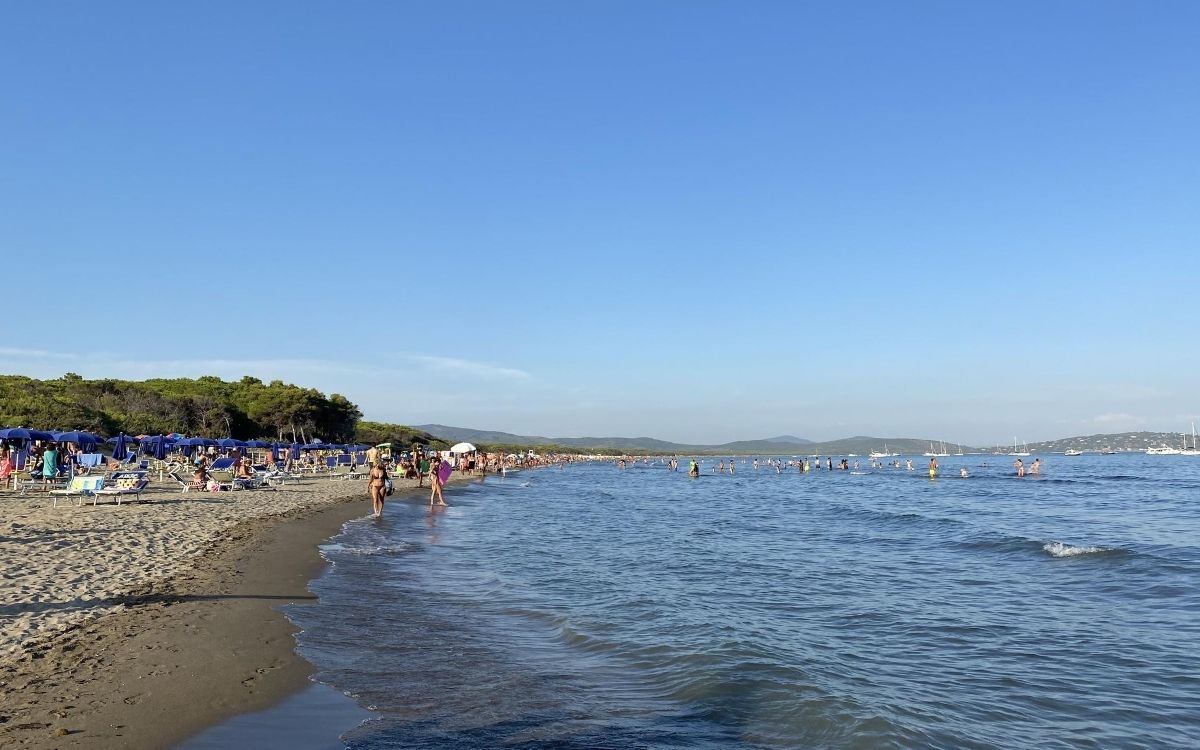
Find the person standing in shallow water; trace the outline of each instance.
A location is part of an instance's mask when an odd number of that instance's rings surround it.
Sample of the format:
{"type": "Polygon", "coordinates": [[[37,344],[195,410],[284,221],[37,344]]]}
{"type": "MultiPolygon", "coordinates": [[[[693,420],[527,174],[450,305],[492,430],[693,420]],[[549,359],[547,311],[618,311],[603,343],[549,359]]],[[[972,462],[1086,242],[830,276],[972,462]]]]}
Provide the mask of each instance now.
{"type": "Polygon", "coordinates": [[[935,458],[931,458],[929,464],[928,468],[929,478],[936,478],[938,471],[938,464],[935,458]]]}
{"type": "Polygon", "coordinates": [[[431,488],[430,505],[446,506],[442,492],[443,482],[441,476],[442,470],[442,466],[448,464],[444,459],[438,462],[431,462],[431,469],[429,474],[431,483],[431,488]]]}
{"type": "Polygon", "coordinates": [[[377,461],[372,468],[369,474],[368,485],[369,494],[373,505],[374,517],[381,517],[384,505],[384,501],[386,494],[386,484],[388,477],[386,470],[382,461],[377,461]]]}
{"type": "Polygon", "coordinates": [[[1026,473],[1025,467],[1021,458],[1017,458],[1014,463],[1014,467],[1016,471],[1016,476],[1020,477],[1024,477],[1026,473]]]}

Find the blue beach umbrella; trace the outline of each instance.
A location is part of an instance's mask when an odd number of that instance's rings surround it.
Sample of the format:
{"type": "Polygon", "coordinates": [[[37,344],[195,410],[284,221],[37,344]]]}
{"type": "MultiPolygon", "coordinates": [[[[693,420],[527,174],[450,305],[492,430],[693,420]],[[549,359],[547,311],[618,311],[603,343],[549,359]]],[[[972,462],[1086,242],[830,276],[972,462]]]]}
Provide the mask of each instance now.
{"type": "Polygon", "coordinates": [[[54,435],[50,433],[21,427],[15,428],[6,428],[0,431],[0,439],[15,440],[30,440],[55,441],[54,435]]]}
{"type": "Polygon", "coordinates": [[[163,435],[148,437],[143,441],[141,446],[144,453],[147,453],[159,460],[165,459],[168,447],[173,441],[163,435]]]}
{"type": "Polygon", "coordinates": [[[98,444],[104,442],[104,439],[90,433],[77,431],[66,431],[53,433],[56,441],[74,443],[83,446],[93,446],[98,444]]]}
{"type": "Polygon", "coordinates": [[[112,455],[113,459],[119,461],[125,460],[128,456],[127,441],[132,440],[122,432],[116,437],[109,440],[114,443],[112,455]]]}
{"type": "Polygon", "coordinates": [[[223,448],[243,448],[247,446],[247,442],[229,437],[216,440],[216,444],[223,448]]]}
{"type": "Polygon", "coordinates": [[[294,460],[298,460],[301,456],[302,446],[298,443],[293,443],[290,447],[291,458],[294,460]]]}
{"type": "Polygon", "coordinates": [[[216,440],[210,438],[198,437],[191,437],[178,441],[177,445],[191,447],[200,447],[217,446],[218,444],[216,440]]]}
{"type": "Polygon", "coordinates": [[[245,447],[256,448],[269,448],[273,447],[271,443],[255,439],[253,440],[245,441],[245,447]]]}

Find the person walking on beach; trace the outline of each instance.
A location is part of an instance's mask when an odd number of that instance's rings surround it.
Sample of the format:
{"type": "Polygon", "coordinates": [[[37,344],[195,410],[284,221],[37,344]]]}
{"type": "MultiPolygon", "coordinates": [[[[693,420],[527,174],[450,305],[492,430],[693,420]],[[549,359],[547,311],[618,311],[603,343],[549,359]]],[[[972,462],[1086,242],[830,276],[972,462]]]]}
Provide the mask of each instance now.
{"type": "Polygon", "coordinates": [[[449,465],[443,458],[438,464],[434,465],[430,472],[431,490],[430,505],[446,506],[442,493],[442,488],[444,484],[443,476],[448,476],[446,469],[449,465]]]}
{"type": "Polygon", "coordinates": [[[384,505],[388,475],[382,461],[376,461],[369,474],[368,487],[369,493],[373,506],[373,516],[377,518],[381,517],[384,505]]]}

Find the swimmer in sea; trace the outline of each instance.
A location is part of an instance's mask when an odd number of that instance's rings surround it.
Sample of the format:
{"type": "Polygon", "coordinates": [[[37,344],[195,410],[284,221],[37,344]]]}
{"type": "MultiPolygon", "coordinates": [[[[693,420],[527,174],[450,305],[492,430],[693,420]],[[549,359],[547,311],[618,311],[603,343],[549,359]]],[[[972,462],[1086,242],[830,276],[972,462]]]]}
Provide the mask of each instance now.
{"type": "Polygon", "coordinates": [[[961,469],[960,467],[960,477],[964,478],[968,478],[969,475],[966,467],[962,467],[961,469]]]}
{"type": "Polygon", "coordinates": [[[1016,471],[1016,475],[1019,477],[1023,477],[1026,475],[1026,471],[1025,467],[1021,458],[1017,458],[1014,463],[1014,467],[1016,471]]]}
{"type": "Polygon", "coordinates": [[[1035,476],[1040,476],[1040,471],[1041,465],[1040,458],[1035,458],[1031,465],[1029,469],[1029,474],[1035,476]]]}
{"type": "Polygon", "coordinates": [[[928,472],[930,478],[936,478],[938,471],[938,466],[936,458],[931,458],[929,463],[928,472]]]}

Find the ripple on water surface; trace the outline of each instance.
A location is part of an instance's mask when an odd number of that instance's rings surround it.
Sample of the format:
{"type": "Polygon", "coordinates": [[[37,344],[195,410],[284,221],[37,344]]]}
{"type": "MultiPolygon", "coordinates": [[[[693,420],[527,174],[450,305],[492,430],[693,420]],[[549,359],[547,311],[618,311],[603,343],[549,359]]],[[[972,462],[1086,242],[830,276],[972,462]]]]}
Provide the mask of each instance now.
{"type": "Polygon", "coordinates": [[[320,668],[319,679],[353,696],[377,717],[344,737],[353,748],[808,748],[1191,747],[1199,734],[1200,642],[1200,518],[1193,503],[1200,465],[1139,456],[1099,456],[1047,462],[1047,477],[1019,480],[964,456],[973,477],[931,480],[905,471],[782,473],[739,465],[737,475],[690,479],[654,463],[621,472],[607,464],[543,470],[454,490],[452,507],[436,512],[418,504],[390,503],[384,518],[353,521],[321,551],[333,566],[313,586],[320,604],[288,611],[301,627],[300,650],[320,668]]]}

